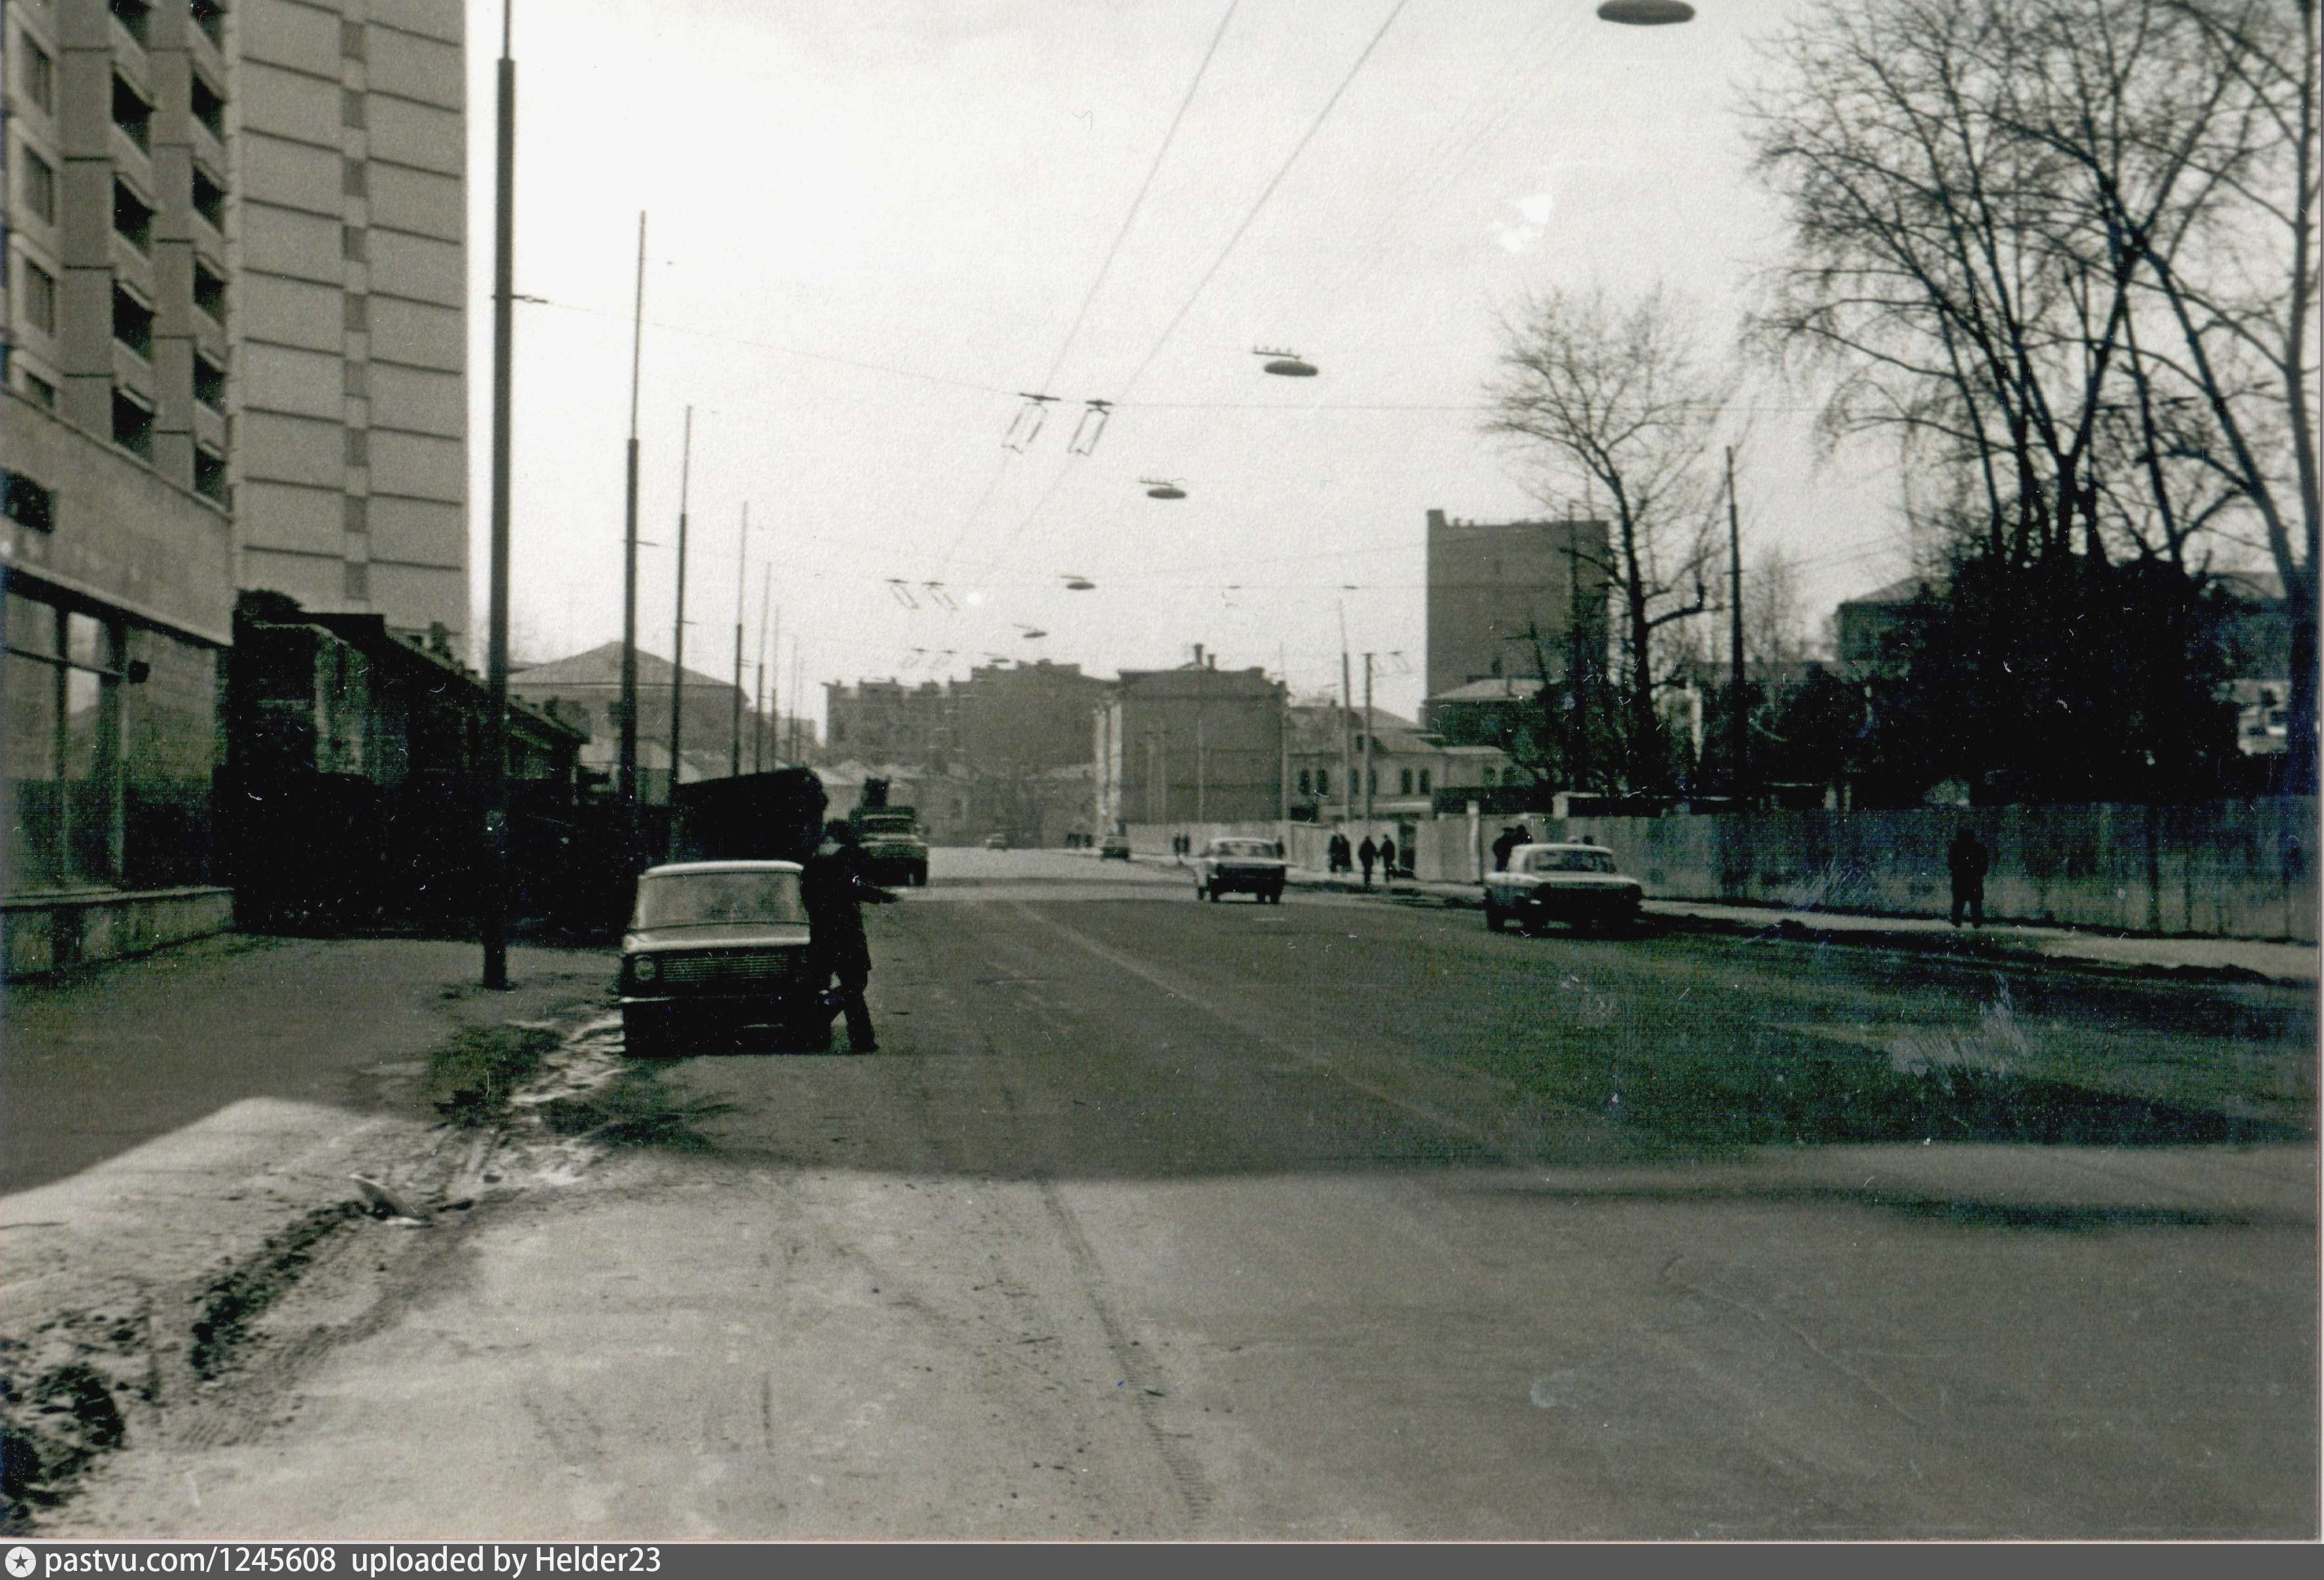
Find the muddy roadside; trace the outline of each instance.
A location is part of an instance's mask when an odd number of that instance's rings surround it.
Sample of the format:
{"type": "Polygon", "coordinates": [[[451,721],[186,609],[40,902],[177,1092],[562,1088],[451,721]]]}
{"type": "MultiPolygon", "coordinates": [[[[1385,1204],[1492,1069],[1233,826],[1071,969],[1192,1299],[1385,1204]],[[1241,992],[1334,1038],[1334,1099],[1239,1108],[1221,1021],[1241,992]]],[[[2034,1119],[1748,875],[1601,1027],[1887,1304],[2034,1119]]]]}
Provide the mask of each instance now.
{"type": "MultiPolygon", "coordinates": [[[[576,1179],[595,1155],[631,1140],[683,1145],[691,1132],[689,1111],[622,1057],[604,956],[544,951],[519,993],[483,995],[453,974],[459,963],[390,945],[302,942],[291,965],[316,964],[314,990],[366,1043],[367,1062],[334,1101],[226,1093],[209,1112],[73,1174],[0,1198],[0,1520],[11,1534],[36,1530],[97,1458],[134,1443],[217,1437],[263,1422],[306,1361],[379,1323],[458,1261],[466,1224],[503,1196],[576,1179]]],[[[152,1004],[137,1003],[134,983],[88,997],[73,1030],[83,1041],[104,1039],[106,1014],[139,1012],[121,1036],[152,1035],[152,1004]]],[[[199,979],[210,992],[231,992],[229,969],[199,979]]]]}

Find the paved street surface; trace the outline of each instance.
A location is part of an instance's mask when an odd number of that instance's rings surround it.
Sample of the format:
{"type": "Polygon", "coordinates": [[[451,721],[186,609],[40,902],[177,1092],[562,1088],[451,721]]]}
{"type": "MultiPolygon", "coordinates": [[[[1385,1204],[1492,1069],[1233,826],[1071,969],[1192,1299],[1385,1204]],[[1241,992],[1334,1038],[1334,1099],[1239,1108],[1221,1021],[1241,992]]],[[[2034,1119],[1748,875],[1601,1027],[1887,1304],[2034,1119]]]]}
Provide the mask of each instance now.
{"type": "MultiPolygon", "coordinates": [[[[480,1204],[415,1229],[358,1222],[322,1246],[235,1365],[158,1410],[42,1529],[89,1535],[1256,1537],[2314,1536],[2318,1458],[2315,1021],[2312,990],[1965,963],[1772,938],[1491,936],[1473,912],[1332,894],[1201,905],[1183,873],[1056,854],[939,851],[931,887],[871,913],[878,1056],[700,1056],[628,1078],[670,1118],[645,1145],[528,1142],[515,1122],[480,1204]]],[[[618,1063],[611,1023],[572,1017],[566,1073],[618,1063]]]]}

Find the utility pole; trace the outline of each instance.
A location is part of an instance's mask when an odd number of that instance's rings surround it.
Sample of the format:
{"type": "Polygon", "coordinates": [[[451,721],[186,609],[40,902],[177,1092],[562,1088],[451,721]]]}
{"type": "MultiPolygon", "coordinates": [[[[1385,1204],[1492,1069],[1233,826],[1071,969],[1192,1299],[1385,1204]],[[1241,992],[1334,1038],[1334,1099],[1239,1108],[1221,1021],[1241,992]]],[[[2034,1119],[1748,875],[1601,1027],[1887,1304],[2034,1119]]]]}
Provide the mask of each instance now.
{"type": "Polygon", "coordinates": [[[639,450],[638,410],[646,246],[646,214],[640,216],[636,290],[633,314],[632,383],[626,464],[623,607],[617,794],[625,809],[633,862],[638,827],[638,736],[637,609],[639,450]]]}
{"type": "Polygon", "coordinates": [[[766,725],[768,632],[771,582],[771,561],[762,567],[761,619],[759,636],[752,710],[753,725],[753,772],[764,771],[766,725]]]}
{"type": "Polygon", "coordinates": [[[504,0],[503,51],[497,64],[493,382],[487,669],[488,705],[482,916],[482,985],[488,990],[508,989],[505,911],[507,882],[509,603],[510,569],[513,263],[512,260],[515,69],[512,53],[512,0],[504,0]]]}
{"type": "Polygon", "coordinates": [[[1343,603],[1338,610],[1342,640],[1342,710],[1338,731],[1342,745],[1342,786],[1341,823],[1343,827],[1352,819],[1354,786],[1351,743],[1350,739],[1350,726],[1354,714],[1343,603]]]}
{"type": "Polygon", "coordinates": [[[741,727],[742,707],[742,685],[747,568],[748,501],[742,504],[737,568],[730,752],[730,777],[739,777],[741,762],[741,727]]]}
{"type": "Polygon", "coordinates": [[[799,709],[803,698],[800,665],[800,644],[796,633],[793,640],[793,658],[791,667],[793,702],[790,725],[791,760],[795,766],[802,761],[801,751],[799,709]]]}
{"type": "MultiPolygon", "coordinates": [[[[677,553],[677,585],[674,631],[674,654],[669,749],[671,799],[681,780],[683,702],[690,472],[691,404],[686,406],[681,471],[681,493],[677,553]]],[[[675,818],[670,831],[673,845],[677,836],[675,818]]]]}
{"type": "Polygon", "coordinates": [[[1726,448],[1726,462],[1730,568],[1730,712],[1731,792],[1739,803],[1748,796],[1747,695],[1744,669],[1744,628],[1739,550],[1739,521],[1736,496],[1733,447],[1726,448]]]}
{"type": "Polygon", "coordinates": [[[1206,784],[1207,770],[1205,721],[1202,712],[1198,707],[1195,724],[1196,736],[1196,822],[1198,826],[1206,822],[1206,784]]]}
{"type": "Polygon", "coordinates": [[[1374,654],[1369,651],[1364,654],[1364,672],[1365,676],[1363,726],[1364,732],[1362,761],[1363,812],[1366,836],[1370,836],[1374,813],[1375,774],[1373,765],[1373,705],[1374,654]]]}

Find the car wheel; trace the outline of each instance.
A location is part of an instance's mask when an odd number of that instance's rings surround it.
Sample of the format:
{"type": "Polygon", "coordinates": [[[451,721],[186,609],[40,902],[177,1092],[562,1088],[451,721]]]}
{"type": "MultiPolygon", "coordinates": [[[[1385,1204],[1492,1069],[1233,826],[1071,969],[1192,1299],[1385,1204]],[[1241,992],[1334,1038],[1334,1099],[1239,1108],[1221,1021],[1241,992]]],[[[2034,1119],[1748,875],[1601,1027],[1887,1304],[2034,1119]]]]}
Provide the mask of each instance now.
{"type": "Polygon", "coordinates": [[[927,882],[927,871],[925,864],[914,867],[910,876],[910,886],[925,888],[927,882]]]}
{"type": "Polygon", "coordinates": [[[1497,933],[1506,930],[1507,919],[1503,910],[1489,896],[1485,901],[1483,908],[1485,923],[1489,930],[1497,933]]]}

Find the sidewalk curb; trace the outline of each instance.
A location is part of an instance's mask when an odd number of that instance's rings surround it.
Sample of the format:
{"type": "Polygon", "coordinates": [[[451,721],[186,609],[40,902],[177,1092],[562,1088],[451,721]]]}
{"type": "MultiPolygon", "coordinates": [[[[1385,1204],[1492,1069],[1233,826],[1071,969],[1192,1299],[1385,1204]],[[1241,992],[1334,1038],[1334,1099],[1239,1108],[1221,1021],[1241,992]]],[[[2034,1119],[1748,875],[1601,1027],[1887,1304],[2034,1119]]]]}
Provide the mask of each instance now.
{"type": "MultiPolygon", "coordinates": [[[[1688,902],[1648,900],[1642,919],[1655,931],[1940,955],[1954,958],[2025,965],[2107,975],[2128,975],[2164,981],[2264,984],[2315,990],[2315,980],[2272,974],[2242,966],[2107,960],[2087,956],[2047,951],[2033,941],[2021,942],[1989,932],[1960,932],[1901,929],[1820,927],[1800,913],[1769,910],[1766,922],[1702,914],[1683,908],[1688,902]]],[[[1449,910],[1481,910],[1481,892],[1464,885],[1404,882],[1367,887],[1295,869],[1288,879],[1294,888],[1379,898],[1402,904],[1435,904],[1449,910]]]]}

